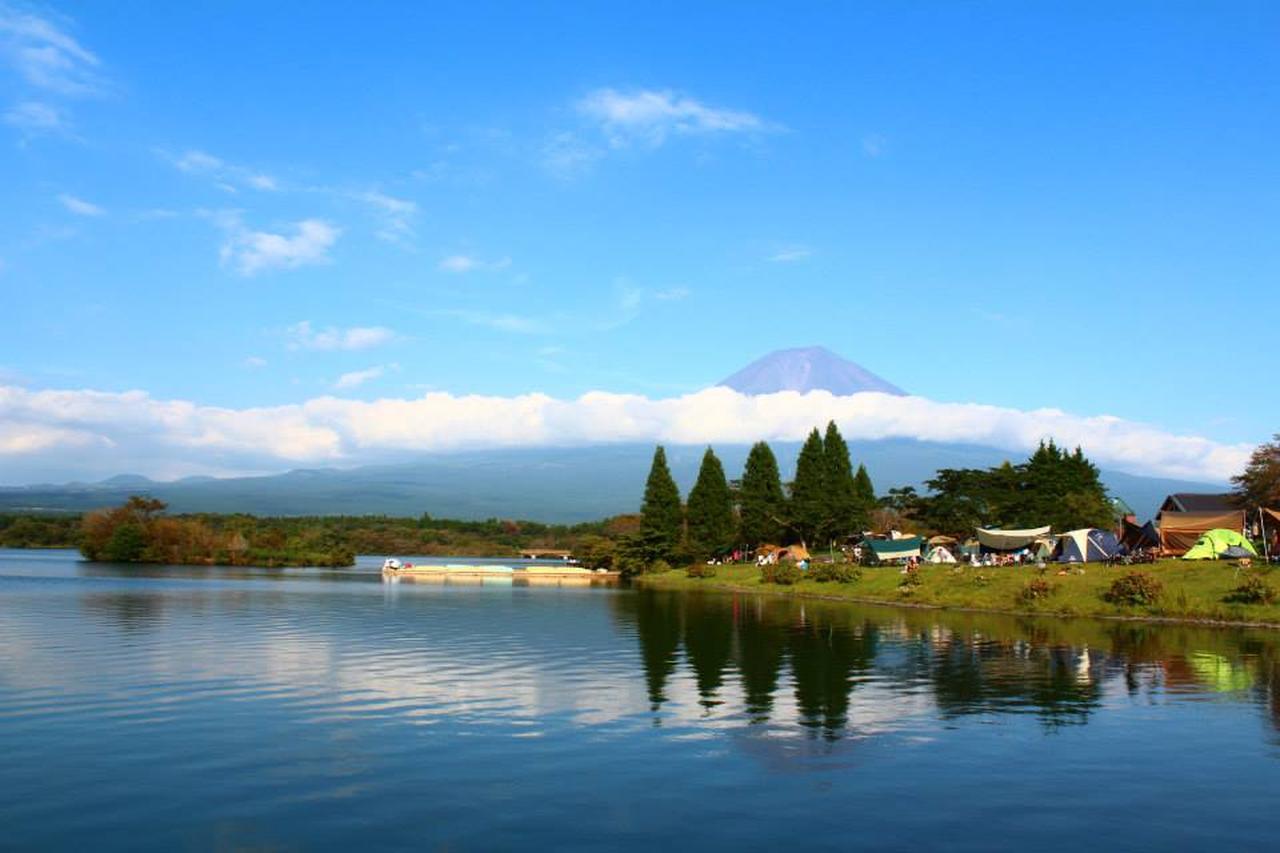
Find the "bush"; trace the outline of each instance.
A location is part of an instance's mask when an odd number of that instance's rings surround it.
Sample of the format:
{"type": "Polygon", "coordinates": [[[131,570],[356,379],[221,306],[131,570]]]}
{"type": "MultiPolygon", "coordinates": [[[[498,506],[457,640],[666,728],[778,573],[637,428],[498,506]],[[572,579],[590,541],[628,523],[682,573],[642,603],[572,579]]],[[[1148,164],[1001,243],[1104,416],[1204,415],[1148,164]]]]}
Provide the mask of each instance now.
{"type": "Polygon", "coordinates": [[[761,579],[763,583],[769,583],[781,585],[792,585],[803,579],[805,573],[795,563],[787,561],[775,564],[767,564],[761,567],[761,579]]]}
{"type": "Polygon", "coordinates": [[[862,578],[862,569],[850,563],[822,563],[811,566],[809,573],[810,578],[816,581],[821,582],[854,583],[862,578]]]}
{"type": "Polygon", "coordinates": [[[615,558],[614,566],[624,577],[631,577],[646,573],[647,565],[644,561],[634,556],[628,555],[624,555],[615,558]]]}
{"type": "Polygon", "coordinates": [[[686,576],[690,578],[714,578],[717,573],[717,567],[712,564],[708,564],[704,562],[690,564],[686,570],[686,576]]]}
{"type": "Polygon", "coordinates": [[[908,587],[915,588],[923,583],[923,577],[922,573],[918,567],[908,567],[903,575],[902,579],[899,584],[900,589],[908,587]]]}
{"type": "Polygon", "coordinates": [[[1038,578],[1029,581],[1019,593],[1019,600],[1024,603],[1031,603],[1048,599],[1055,592],[1055,587],[1046,580],[1038,578]]]}
{"type": "Polygon", "coordinates": [[[1245,578],[1245,580],[1223,599],[1229,603],[1252,604],[1271,604],[1276,600],[1277,594],[1276,590],[1268,584],[1262,574],[1254,573],[1245,578]]]}
{"type": "Polygon", "coordinates": [[[1116,579],[1111,585],[1104,597],[1107,601],[1117,604],[1139,606],[1147,606],[1157,603],[1163,591],[1162,582],[1147,572],[1131,572],[1116,579]]]}
{"type": "Polygon", "coordinates": [[[658,574],[670,572],[673,568],[666,560],[658,559],[649,564],[645,572],[648,574],[658,574]]]}

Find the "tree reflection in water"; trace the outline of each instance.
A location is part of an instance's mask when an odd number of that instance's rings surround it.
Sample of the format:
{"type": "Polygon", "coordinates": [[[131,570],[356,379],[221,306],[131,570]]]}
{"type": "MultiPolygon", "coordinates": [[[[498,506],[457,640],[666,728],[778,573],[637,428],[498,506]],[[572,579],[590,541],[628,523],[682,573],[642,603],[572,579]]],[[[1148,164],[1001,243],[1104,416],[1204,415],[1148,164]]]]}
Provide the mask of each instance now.
{"type": "Polygon", "coordinates": [[[642,591],[613,598],[618,619],[635,627],[653,712],[671,700],[668,686],[680,670],[682,650],[695,684],[702,716],[739,713],[752,725],[777,724],[792,718],[811,735],[831,740],[858,733],[868,719],[879,729],[923,713],[944,721],[978,715],[1032,714],[1048,728],[1087,723],[1108,694],[1128,697],[1131,702],[1161,703],[1181,694],[1229,694],[1259,704],[1273,727],[1280,729],[1280,635],[1271,632],[1081,620],[1034,619],[988,614],[950,613],[753,596],[642,591]]]}

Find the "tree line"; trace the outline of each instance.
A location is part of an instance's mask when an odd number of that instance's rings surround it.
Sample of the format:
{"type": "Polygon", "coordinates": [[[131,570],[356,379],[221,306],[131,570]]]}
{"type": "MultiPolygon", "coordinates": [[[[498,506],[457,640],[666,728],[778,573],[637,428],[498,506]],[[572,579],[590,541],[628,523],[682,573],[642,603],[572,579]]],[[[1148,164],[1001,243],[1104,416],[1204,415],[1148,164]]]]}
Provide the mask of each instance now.
{"type": "Polygon", "coordinates": [[[621,558],[647,565],[659,561],[701,561],[726,555],[736,550],[797,540],[807,545],[828,541],[866,529],[876,505],[875,489],[864,466],[853,468],[848,447],[834,421],[829,423],[824,434],[813,428],[799,452],[794,480],[784,488],[775,454],[765,441],[751,447],[740,482],[732,489],[714,449],[706,448],[696,481],[684,503],[672,477],[663,446],[656,447],[643,495],[638,532],[621,543],[621,558]]]}
{"type": "Polygon", "coordinates": [[[527,548],[561,549],[591,553],[612,553],[612,541],[638,530],[638,516],[631,515],[569,525],[503,519],[465,520],[435,518],[425,513],[419,517],[341,516],[257,517],[245,514],[198,513],[168,516],[164,502],[136,495],[123,505],[76,516],[0,515],[0,545],[8,547],[79,547],[87,559],[118,562],[149,562],[179,564],[284,565],[350,565],[355,554],[386,554],[514,557],[527,548]]]}
{"type": "Polygon", "coordinates": [[[870,530],[884,532],[890,529],[968,538],[977,527],[1029,528],[1048,525],[1059,532],[1086,527],[1113,528],[1117,522],[1115,509],[1096,469],[1079,448],[1069,452],[1050,440],[1041,443],[1026,462],[983,469],[941,469],[927,482],[925,495],[910,486],[892,489],[878,500],[864,465],[853,470],[848,447],[835,423],[829,423],[824,435],[813,429],[799,452],[794,480],[784,488],[775,456],[767,443],[759,442],[751,450],[739,485],[732,490],[712,448],[705,452],[696,482],[684,504],[669,469],[663,447],[657,447],[645,487],[638,533],[620,543],[619,556],[625,570],[636,571],[655,562],[704,561],[736,550],[797,541],[807,546],[822,545],[870,530]]]}
{"type": "Polygon", "coordinates": [[[898,521],[921,531],[967,538],[976,527],[1029,528],[1048,525],[1058,532],[1088,527],[1111,528],[1117,523],[1116,512],[1096,467],[1086,458],[1079,447],[1068,453],[1051,439],[1041,443],[1025,463],[1009,463],[986,469],[941,469],[926,484],[929,493],[921,495],[911,486],[891,490],[882,503],[898,521]]]}

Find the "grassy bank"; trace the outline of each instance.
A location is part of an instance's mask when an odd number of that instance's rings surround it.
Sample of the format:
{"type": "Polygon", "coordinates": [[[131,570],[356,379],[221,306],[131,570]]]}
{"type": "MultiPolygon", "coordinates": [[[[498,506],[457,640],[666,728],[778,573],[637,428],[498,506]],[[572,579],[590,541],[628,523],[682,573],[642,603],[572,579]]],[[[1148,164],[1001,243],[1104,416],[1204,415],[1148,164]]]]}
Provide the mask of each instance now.
{"type": "Polygon", "coordinates": [[[1258,624],[1280,627],[1280,602],[1247,604],[1231,601],[1232,593],[1252,574],[1258,574],[1272,589],[1280,589],[1280,571],[1268,569],[1238,571],[1231,563],[1170,560],[1151,565],[1132,567],[1085,566],[1083,574],[1057,575],[1055,566],[1042,575],[1035,567],[1014,568],[935,566],[921,567],[917,586],[903,585],[904,577],[896,567],[863,568],[861,577],[851,582],[820,582],[808,578],[789,586],[762,583],[759,569],[752,565],[719,566],[713,578],[687,578],[684,569],[638,577],[637,583],[648,588],[745,592],[938,608],[1044,615],[1258,624]],[[1133,571],[1144,571],[1157,579],[1163,589],[1155,602],[1147,605],[1117,604],[1105,598],[1114,580],[1133,571]],[[1049,591],[1041,598],[1030,598],[1026,591],[1032,581],[1045,581],[1049,591]]]}

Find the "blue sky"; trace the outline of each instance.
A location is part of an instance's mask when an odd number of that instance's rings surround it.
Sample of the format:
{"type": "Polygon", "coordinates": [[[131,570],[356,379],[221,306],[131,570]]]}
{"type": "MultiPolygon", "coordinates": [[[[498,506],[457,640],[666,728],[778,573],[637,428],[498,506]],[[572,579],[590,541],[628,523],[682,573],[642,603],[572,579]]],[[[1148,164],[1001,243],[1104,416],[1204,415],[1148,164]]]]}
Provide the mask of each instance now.
{"type": "MultiPolygon", "coordinates": [[[[927,3],[724,5],[458,4],[14,4],[0,0],[0,278],[5,316],[0,383],[27,393],[81,389],[234,410],[304,404],[317,398],[414,399],[427,392],[572,399],[593,389],[660,400],[698,391],[771,349],[821,343],[930,400],[1111,416],[1232,445],[1263,440],[1280,420],[1268,376],[1280,265],[1277,84],[1280,7],[1269,3],[927,3]]],[[[56,445],[13,430],[9,442],[33,476],[56,445]]]]}

